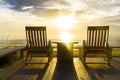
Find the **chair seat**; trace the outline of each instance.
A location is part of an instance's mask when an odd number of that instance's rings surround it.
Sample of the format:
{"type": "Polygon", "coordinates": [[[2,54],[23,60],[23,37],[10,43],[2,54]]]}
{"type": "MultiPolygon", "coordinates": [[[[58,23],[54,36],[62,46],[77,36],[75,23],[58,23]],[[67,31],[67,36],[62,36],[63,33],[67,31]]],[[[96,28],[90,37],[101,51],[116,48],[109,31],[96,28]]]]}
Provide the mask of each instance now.
{"type": "Polygon", "coordinates": [[[42,52],[47,51],[50,49],[46,47],[40,48],[42,47],[31,47],[27,49],[29,50],[27,51],[33,51],[38,52],[42,51],[40,52],[44,51],[42,52]]]}
{"type": "Polygon", "coordinates": [[[88,52],[104,52],[106,50],[85,50],[88,52]]]}
{"type": "Polygon", "coordinates": [[[85,48],[84,49],[88,51],[104,51],[108,49],[110,47],[93,47],[85,46],[85,48]]]}

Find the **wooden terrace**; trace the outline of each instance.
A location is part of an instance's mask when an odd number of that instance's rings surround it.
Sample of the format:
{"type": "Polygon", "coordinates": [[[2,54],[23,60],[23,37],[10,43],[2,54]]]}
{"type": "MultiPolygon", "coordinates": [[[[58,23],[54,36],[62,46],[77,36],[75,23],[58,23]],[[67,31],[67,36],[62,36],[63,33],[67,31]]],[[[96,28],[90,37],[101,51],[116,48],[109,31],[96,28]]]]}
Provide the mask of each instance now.
{"type": "MultiPolygon", "coordinates": [[[[111,65],[109,66],[105,64],[89,64],[88,66],[84,66],[82,62],[79,58],[78,56],[74,56],[73,59],[73,63],[60,63],[62,64],[57,63],[57,58],[58,57],[54,56],[49,64],[31,64],[25,65],[25,58],[23,58],[17,61],[10,65],[6,65],[6,66],[1,68],[0,71],[0,80],[119,80],[120,78],[120,57],[119,59],[120,54],[120,50],[112,50],[112,59],[110,59],[110,63],[111,65]]],[[[34,61],[38,61],[47,62],[47,58],[46,57],[40,58],[39,58],[31,60],[34,62],[34,61]]],[[[93,60],[93,58],[87,60],[91,61],[93,60]]],[[[102,61],[101,59],[97,59],[95,60],[102,61]]],[[[26,53],[25,50],[24,53],[26,53]]],[[[77,53],[76,51],[75,53],[77,53]]]]}

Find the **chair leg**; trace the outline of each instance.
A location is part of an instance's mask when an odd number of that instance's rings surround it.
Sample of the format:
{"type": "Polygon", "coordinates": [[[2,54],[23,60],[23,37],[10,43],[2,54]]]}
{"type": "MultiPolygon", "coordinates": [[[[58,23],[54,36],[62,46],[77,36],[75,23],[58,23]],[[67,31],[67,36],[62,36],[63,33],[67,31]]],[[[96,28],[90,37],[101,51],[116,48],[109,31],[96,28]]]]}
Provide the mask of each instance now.
{"type": "Polygon", "coordinates": [[[106,56],[104,56],[104,60],[106,61],[109,66],[110,64],[109,58],[110,60],[109,55],[106,51],[106,56]]]}
{"type": "Polygon", "coordinates": [[[108,52],[107,54],[107,59],[108,65],[110,65],[109,56],[108,52]]]}
{"type": "Polygon", "coordinates": [[[52,60],[52,56],[49,56],[48,59],[48,63],[52,60]]]}
{"type": "Polygon", "coordinates": [[[26,59],[25,64],[27,64],[28,54],[26,54],[26,59]]]}
{"type": "Polygon", "coordinates": [[[86,58],[85,56],[83,61],[84,65],[86,65],[86,58]]]}
{"type": "Polygon", "coordinates": [[[83,56],[83,60],[82,60],[84,65],[86,65],[86,54],[84,52],[83,56]]]}
{"type": "Polygon", "coordinates": [[[49,53],[48,56],[48,64],[50,62],[50,58],[51,58],[49,53]]]}
{"type": "Polygon", "coordinates": [[[27,62],[29,61],[30,63],[31,58],[32,60],[32,55],[28,54],[28,52],[26,56],[26,60],[25,64],[29,63],[27,62]],[[29,55],[30,55],[30,59],[29,60],[29,55]]]}
{"type": "Polygon", "coordinates": [[[31,54],[29,61],[30,62],[32,58],[32,56],[31,54]]]}
{"type": "Polygon", "coordinates": [[[48,54],[48,64],[50,62],[53,56],[52,53],[53,55],[53,48],[48,54]]]}

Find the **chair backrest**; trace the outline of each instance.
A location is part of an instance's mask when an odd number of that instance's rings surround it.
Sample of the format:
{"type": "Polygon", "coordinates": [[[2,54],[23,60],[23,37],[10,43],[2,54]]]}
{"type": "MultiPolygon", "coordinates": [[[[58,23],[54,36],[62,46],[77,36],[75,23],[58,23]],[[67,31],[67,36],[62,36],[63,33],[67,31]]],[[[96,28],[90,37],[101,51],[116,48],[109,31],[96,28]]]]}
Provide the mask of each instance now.
{"type": "Polygon", "coordinates": [[[27,47],[30,48],[30,47],[33,48],[45,48],[47,45],[47,34],[46,27],[44,26],[27,26],[25,27],[26,33],[27,47]]]}
{"type": "Polygon", "coordinates": [[[87,33],[87,45],[91,47],[106,47],[107,42],[108,44],[109,30],[109,26],[88,26],[87,33]]]}

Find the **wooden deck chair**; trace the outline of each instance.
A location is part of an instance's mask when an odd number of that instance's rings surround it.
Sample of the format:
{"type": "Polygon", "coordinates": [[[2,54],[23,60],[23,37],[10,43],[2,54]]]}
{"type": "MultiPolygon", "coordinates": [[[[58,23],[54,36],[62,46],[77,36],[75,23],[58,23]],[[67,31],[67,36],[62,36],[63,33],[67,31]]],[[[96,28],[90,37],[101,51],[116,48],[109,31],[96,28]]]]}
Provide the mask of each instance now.
{"type": "Polygon", "coordinates": [[[30,63],[31,58],[34,57],[43,57],[41,56],[46,57],[44,56],[48,57],[48,64],[50,62],[51,58],[51,41],[49,41],[51,40],[47,41],[47,34],[46,27],[44,26],[26,26],[25,29],[26,33],[26,37],[27,43],[26,48],[27,52],[26,57],[26,64],[29,63],[30,63]]]}
{"type": "MultiPolygon", "coordinates": [[[[88,26],[87,31],[87,41],[83,40],[83,45],[84,51],[82,52],[84,52],[83,56],[83,60],[84,64],[93,64],[93,62],[89,62],[85,59],[88,57],[90,57],[91,54],[93,55],[91,57],[99,57],[99,58],[103,57],[103,62],[94,62],[95,64],[102,63],[100,64],[105,63],[110,64],[109,61],[109,50],[108,52],[109,48],[108,42],[109,32],[109,26],[88,26]]],[[[97,59],[96,59],[92,61],[97,61],[97,59]]]]}

